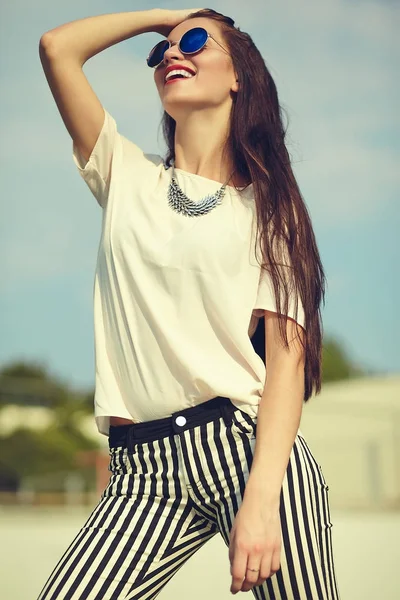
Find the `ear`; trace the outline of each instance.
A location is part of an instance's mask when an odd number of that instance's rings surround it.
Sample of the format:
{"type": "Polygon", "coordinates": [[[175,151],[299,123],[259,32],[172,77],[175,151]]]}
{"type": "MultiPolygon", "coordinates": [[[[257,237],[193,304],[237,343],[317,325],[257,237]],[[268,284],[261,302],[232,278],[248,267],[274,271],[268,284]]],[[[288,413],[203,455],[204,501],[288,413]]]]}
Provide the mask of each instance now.
{"type": "Polygon", "coordinates": [[[238,92],[239,86],[238,79],[236,79],[235,83],[232,85],[231,90],[234,92],[238,92]]]}

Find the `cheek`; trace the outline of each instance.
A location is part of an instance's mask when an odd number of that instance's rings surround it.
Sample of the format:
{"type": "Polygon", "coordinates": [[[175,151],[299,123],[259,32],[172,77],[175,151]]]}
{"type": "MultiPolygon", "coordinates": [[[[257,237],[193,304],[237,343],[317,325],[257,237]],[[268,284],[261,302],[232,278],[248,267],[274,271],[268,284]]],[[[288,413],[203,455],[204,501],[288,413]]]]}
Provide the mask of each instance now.
{"type": "Polygon", "coordinates": [[[232,78],[232,72],[231,67],[221,56],[221,60],[215,60],[208,62],[207,69],[203,72],[207,72],[209,76],[216,84],[220,88],[225,88],[226,86],[230,86],[232,78]]]}
{"type": "Polygon", "coordinates": [[[206,74],[205,71],[199,79],[199,82],[202,87],[205,88],[208,93],[213,92],[216,97],[225,96],[228,92],[230,88],[231,84],[231,79],[227,70],[219,67],[215,66],[208,70],[206,74]]]}

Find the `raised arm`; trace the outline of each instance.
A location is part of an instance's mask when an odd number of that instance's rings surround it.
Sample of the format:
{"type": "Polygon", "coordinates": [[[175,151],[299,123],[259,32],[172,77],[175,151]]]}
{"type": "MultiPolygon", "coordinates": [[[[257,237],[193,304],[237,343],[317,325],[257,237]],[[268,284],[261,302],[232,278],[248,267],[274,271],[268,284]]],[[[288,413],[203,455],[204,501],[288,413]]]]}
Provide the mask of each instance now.
{"type": "Polygon", "coordinates": [[[99,15],[70,22],[50,30],[42,35],[39,46],[40,59],[50,88],[64,123],[81,155],[88,160],[104,123],[104,109],[86,77],[82,68],[86,61],[103,50],[119,42],[142,33],[153,31],[165,35],[195,9],[174,11],[161,9],[99,15]]]}

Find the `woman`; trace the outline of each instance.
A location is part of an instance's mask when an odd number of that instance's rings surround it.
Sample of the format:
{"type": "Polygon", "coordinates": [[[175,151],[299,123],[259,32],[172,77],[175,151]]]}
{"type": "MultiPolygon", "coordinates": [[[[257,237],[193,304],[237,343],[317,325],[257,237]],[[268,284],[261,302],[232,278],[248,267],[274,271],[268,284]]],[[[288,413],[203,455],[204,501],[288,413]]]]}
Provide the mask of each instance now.
{"type": "Polygon", "coordinates": [[[233,20],[211,10],[153,10],[93,17],[63,25],[41,36],[40,55],[48,82],[73,143],[73,159],[104,213],[94,290],[96,361],[95,417],[99,431],[109,438],[111,478],[96,508],[54,570],[41,593],[39,599],[153,599],[190,556],[218,532],[228,547],[232,578],[231,593],[251,590],[257,599],[323,600],[339,598],[334,569],[327,483],[299,428],[302,404],[321,389],[321,328],[320,304],[324,291],[324,275],[309,217],[290,166],[275,85],[251,38],[234,26],[233,20]],[[118,132],[115,120],[102,106],[81,70],[84,63],[95,54],[120,41],[151,30],[169,37],[156,44],[147,57],[164,110],[164,133],[168,148],[167,158],[146,154],[118,132]],[[260,317],[264,317],[265,363],[251,343],[260,317]]]}

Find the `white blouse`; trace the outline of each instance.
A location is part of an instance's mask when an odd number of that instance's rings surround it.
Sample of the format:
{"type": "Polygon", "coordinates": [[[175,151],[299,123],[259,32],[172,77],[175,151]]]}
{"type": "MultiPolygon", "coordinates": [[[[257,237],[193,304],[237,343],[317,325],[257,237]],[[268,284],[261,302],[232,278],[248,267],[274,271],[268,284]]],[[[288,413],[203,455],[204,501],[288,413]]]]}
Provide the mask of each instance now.
{"type": "MultiPolygon", "coordinates": [[[[110,415],[140,422],[162,418],[220,395],[230,398],[235,406],[255,418],[265,382],[266,367],[250,341],[264,310],[277,311],[271,280],[256,261],[254,243],[256,213],[252,184],[240,192],[228,185],[222,202],[205,215],[191,218],[175,211],[168,204],[167,193],[172,171],[166,168],[161,156],[144,154],[139,147],[119,133],[114,118],[105,109],[105,121],[87,164],[73,143],[73,159],[80,173],[103,210],[102,231],[99,245],[94,285],[94,318],[96,374],[95,387],[95,419],[99,431],[108,436],[110,415]]],[[[196,202],[221,188],[221,183],[175,168],[178,184],[190,199],[196,202]]],[[[297,323],[304,327],[304,311],[299,297],[297,323]]],[[[294,302],[292,297],[288,315],[294,318],[294,302]]]]}

